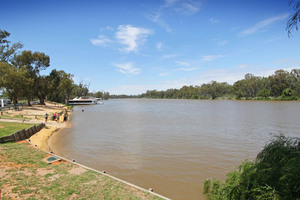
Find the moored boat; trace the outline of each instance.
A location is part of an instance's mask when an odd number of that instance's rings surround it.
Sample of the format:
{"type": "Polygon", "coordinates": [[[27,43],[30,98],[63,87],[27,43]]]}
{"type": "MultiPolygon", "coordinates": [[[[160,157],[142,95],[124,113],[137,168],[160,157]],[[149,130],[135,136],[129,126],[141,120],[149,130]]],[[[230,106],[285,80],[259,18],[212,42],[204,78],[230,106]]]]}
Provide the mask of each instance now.
{"type": "Polygon", "coordinates": [[[102,104],[102,102],[99,98],[89,97],[81,97],[77,98],[77,97],[71,100],[69,100],[69,105],[87,105],[102,104]]]}

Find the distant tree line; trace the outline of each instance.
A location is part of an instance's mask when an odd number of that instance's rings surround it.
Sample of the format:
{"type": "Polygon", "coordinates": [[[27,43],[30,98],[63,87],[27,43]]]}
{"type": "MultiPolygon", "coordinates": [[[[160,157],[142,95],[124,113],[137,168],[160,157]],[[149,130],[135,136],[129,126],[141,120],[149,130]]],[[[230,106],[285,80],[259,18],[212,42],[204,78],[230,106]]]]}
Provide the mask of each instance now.
{"type": "Polygon", "coordinates": [[[38,99],[41,104],[45,104],[46,99],[51,101],[63,103],[67,104],[70,98],[82,96],[95,96],[99,98],[108,99],[109,97],[109,93],[100,91],[93,93],[89,93],[88,86],[80,82],[78,85],[74,83],[73,75],[62,70],[53,69],[49,75],[41,75],[40,72],[50,66],[50,57],[42,52],[33,52],[29,50],[19,51],[24,45],[20,43],[12,43],[6,39],[10,36],[9,32],[0,29],[0,89],[4,95],[12,99],[13,103],[17,104],[19,99],[27,99],[29,106],[31,100],[38,99]]]}
{"type": "Polygon", "coordinates": [[[168,89],[164,91],[150,90],[142,94],[138,97],[145,98],[175,99],[211,99],[213,100],[218,98],[229,99],[246,99],[267,100],[271,99],[276,100],[296,100],[300,98],[300,69],[294,69],[289,72],[284,70],[278,70],[272,75],[268,77],[264,77],[256,76],[252,74],[246,74],[244,79],[236,81],[233,85],[223,82],[211,81],[210,83],[204,84],[200,86],[184,86],[179,89],[168,89]]]}

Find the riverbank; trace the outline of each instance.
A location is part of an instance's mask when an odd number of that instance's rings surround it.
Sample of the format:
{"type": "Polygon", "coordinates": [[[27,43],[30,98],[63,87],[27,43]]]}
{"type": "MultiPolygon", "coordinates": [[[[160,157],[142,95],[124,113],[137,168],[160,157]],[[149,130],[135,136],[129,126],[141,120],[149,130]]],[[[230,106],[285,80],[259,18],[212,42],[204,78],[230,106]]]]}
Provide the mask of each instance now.
{"type": "Polygon", "coordinates": [[[54,103],[50,102],[46,102],[46,105],[39,105],[25,106],[18,110],[8,110],[2,113],[0,120],[0,122],[4,122],[25,123],[36,124],[45,123],[46,127],[30,138],[32,144],[37,146],[45,151],[50,151],[47,140],[52,136],[52,134],[63,128],[67,127],[70,123],[61,121],[63,120],[55,121],[50,120],[51,116],[55,113],[63,112],[67,110],[69,117],[72,111],[67,109],[63,104],[54,103]],[[48,115],[48,119],[46,123],[44,116],[46,112],[48,115]]]}
{"type": "Polygon", "coordinates": [[[49,164],[45,161],[50,155],[40,150],[36,147],[26,142],[19,143],[6,143],[0,145],[0,198],[3,199],[150,199],[162,199],[147,192],[145,192],[91,170],[86,169],[71,162],[61,160],[52,164],[49,164]]]}
{"type": "MultiPolygon", "coordinates": [[[[47,142],[51,135],[59,130],[71,124],[69,123],[59,123],[55,121],[48,121],[45,128],[30,138],[30,143],[23,141],[19,143],[10,143],[0,144],[0,199],[92,199],[162,199],[153,193],[141,189],[110,176],[65,159],[55,155],[47,154],[50,150],[47,142]],[[53,164],[48,164],[47,159],[52,156],[61,159],[53,164]]],[[[44,122],[43,115],[46,111],[50,117],[52,113],[64,110],[64,107],[48,105],[44,106],[25,107],[20,111],[13,111],[5,113],[7,119],[0,119],[0,123],[3,124],[0,128],[4,128],[4,122],[10,121],[19,122],[20,124],[29,123],[40,123],[44,122]],[[33,119],[24,118],[24,116],[34,116],[33,119]],[[16,116],[22,115],[23,120],[16,116]]]]}

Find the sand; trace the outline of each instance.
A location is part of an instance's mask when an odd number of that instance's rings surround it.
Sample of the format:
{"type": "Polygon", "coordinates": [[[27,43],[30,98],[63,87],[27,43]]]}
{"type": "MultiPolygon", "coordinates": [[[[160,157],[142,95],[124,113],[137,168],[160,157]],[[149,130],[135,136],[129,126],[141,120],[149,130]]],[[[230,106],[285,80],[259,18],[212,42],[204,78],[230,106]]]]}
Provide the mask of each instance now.
{"type": "Polygon", "coordinates": [[[53,133],[59,130],[59,128],[55,127],[50,127],[48,128],[44,128],[40,131],[34,135],[29,138],[32,144],[37,146],[43,150],[49,152],[51,151],[47,143],[48,139],[52,136],[53,133]]]}
{"type": "MultiPolygon", "coordinates": [[[[52,121],[50,120],[51,116],[54,112],[60,112],[66,109],[65,108],[62,104],[47,102],[46,101],[46,105],[36,105],[23,107],[20,111],[16,111],[12,110],[6,111],[8,114],[13,115],[22,115],[28,118],[28,117],[32,116],[32,118],[24,120],[20,119],[21,120],[11,119],[0,119],[0,121],[12,122],[19,123],[45,123],[46,125],[47,126],[34,135],[29,138],[32,144],[37,146],[47,152],[51,151],[47,142],[50,137],[57,131],[71,125],[67,122],[63,122],[63,120],[58,121],[52,121]],[[44,117],[40,117],[47,113],[48,113],[49,117],[48,116],[48,120],[46,123],[45,122],[44,117]]],[[[70,117],[70,110],[68,110],[68,113],[70,117]]],[[[63,119],[63,117],[59,118],[63,119]]]]}

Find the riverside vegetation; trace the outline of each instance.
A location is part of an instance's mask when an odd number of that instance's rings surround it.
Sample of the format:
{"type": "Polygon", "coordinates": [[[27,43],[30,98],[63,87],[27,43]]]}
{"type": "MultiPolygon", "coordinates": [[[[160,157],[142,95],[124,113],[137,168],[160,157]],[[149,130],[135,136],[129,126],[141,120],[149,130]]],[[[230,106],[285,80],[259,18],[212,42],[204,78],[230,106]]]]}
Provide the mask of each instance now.
{"type": "MultiPolygon", "coordinates": [[[[26,143],[6,143],[0,145],[0,192],[3,199],[14,199],[18,198],[23,199],[161,199],[155,196],[154,196],[149,193],[138,190],[120,182],[116,181],[111,178],[95,172],[83,168],[67,162],[61,162],[57,164],[48,164],[43,160],[47,155],[47,154],[26,143]]],[[[0,130],[3,135],[10,135],[20,128],[28,128],[29,124],[4,123],[0,121],[0,130]]]]}
{"type": "Polygon", "coordinates": [[[228,174],[224,184],[217,180],[205,180],[203,192],[212,200],[224,200],[235,199],[246,200],[250,199],[269,200],[295,200],[300,199],[300,138],[292,138],[281,135],[276,137],[275,139],[265,146],[263,150],[258,154],[254,162],[246,160],[239,166],[238,171],[234,171],[228,174]]]}
{"type": "Polygon", "coordinates": [[[12,99],[14,104],[17,104],[20,99],[26,99],[29,106],[32,99],[39,99],[40,104],[45,104],[45,99],[56,102],[67,104],[69,99],[80,96],[94,96],[99,98],[108,99],[109,95],[109,92],[100,91],[93,93],[89,93],[87,84],[85,84],[81,81],[78,85],[74,83],[73,75],[62,70],[53,69],[49,75],[41,75],[40,72],[50,66],[50,57],[42,52],[33,52],[29,50],[19,51],[24,45],[20,43],[12,43],[7,39],[10,35],[9,32],[0,29],[0,92],[2,89],[3,96],[12,99]]]}
{"type": "Polygon", "coordinates": [[[184,86],[179,89],[169,89],[165,91],[150,90],[142,94],[138,97],[154,98],[177,99],[215,99],[219,98],[224,99],[235,99],[268,100],[295,100],[300,99],[300,69],[294,69],[289,72],[284,70],[278,70],[272,75],[268,77],[264,77],[256,76],[252,74],[246,74],[244,79],[236,81],[233,85],[223,82],[211,81],[210,83],[204,84],[200,86],[184,86]]]}

